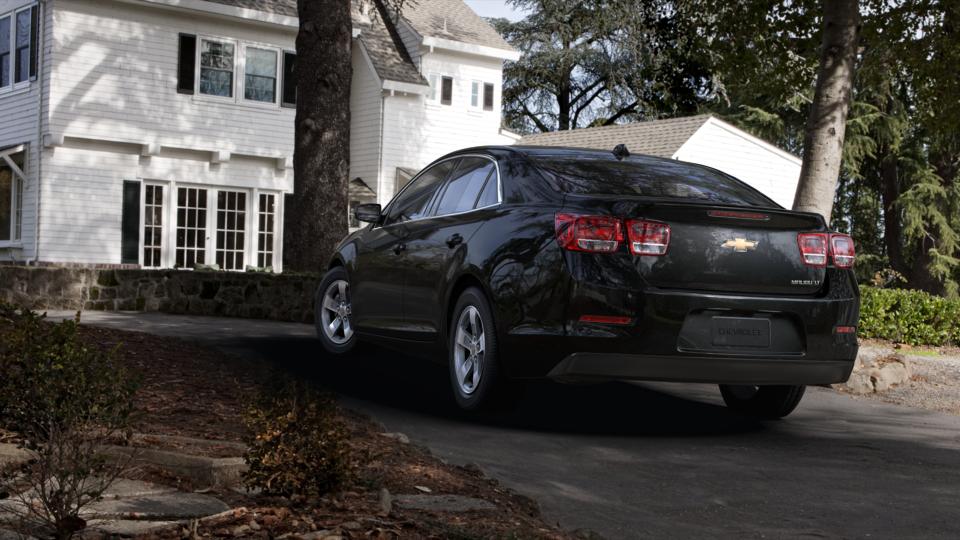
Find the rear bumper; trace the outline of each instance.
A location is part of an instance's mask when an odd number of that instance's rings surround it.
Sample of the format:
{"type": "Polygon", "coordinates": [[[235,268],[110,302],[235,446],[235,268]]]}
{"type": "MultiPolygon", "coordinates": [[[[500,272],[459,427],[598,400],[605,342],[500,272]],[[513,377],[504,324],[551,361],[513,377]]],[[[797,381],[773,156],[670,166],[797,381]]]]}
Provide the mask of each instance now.
{"type": "Polygon", "coordinates": [[[847,380],[852,370],[854,361],[841,359],[835,360],[787,359],[777,358],[741,358],[675,355],[643,355],[608,353],[573,353],[566,357],[549,372],[548,377],[560,381],[595,380],[639,380],[733,384],[774,385],[810,385],[839,383],[847,380]]]}

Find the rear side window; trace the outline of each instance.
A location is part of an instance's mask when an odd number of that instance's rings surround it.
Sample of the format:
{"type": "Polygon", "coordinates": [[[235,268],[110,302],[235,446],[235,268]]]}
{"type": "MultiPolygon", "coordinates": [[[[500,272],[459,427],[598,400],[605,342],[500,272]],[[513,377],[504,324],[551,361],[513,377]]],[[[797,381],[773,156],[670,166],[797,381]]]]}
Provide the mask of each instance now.
{"type": "Polygon", "coordinates": [[[557,157],[535,158],[536,163],[561,192],[588,195],[610,195],[637,196],[723,204],[777,208],[777,204],[750,186],[724,173],[675,161],[644,158],[627,158],[622,161],[588,156],[584,157],[557,157]]]}
{"type": "Polygon", "coordinates": [[[456,164],[456,160],[449,160],[440,163],[422,172],[391,202],[387,209],[387,216],[383,225],[388,225],[423,217],[427,209],[428,202],[432,199],[437,190],[456,164]]]}
{"type": "Polygon", "coordinates": [[[467,211],[473,209],[484,186],[491,175],[495,176],[495,167],[491,161],[483,158],[467,157],[462,160],[443,191],[435,215],[444,215],[467,211]]]}

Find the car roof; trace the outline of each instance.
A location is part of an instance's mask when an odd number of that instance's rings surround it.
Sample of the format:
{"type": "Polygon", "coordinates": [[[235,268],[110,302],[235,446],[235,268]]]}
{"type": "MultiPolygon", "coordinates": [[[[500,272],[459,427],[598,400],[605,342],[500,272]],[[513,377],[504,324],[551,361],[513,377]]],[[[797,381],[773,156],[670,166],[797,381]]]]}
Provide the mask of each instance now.
{"type": "MultiPolygon", "coordinates": [[[[581,157],[595,159],[608,159],[612,161],[617,159],[613,153],[613,149],[606,150],[572,147],[523,145],[489,145],[463,149],[450,153],[447,157],[453,157],[460,154],[483,153],[511,154],[534,158],[540,157],[545,158],[549,157],[572,158],[581,157]]],[[[666,162],[677,164],[689,165],[693,167],[698,165],[672,159],[642,154],[630,154],[629,158],[636,161],[657,162],[666,162]]]]}

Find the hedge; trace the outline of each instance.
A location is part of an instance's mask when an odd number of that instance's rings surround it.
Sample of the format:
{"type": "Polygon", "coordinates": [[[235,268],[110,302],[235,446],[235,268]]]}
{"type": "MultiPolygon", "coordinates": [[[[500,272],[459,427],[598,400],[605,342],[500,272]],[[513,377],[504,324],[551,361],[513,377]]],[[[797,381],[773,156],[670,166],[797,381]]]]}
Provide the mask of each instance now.
{"type": "Polygon", "coordinates": [[[922,291],[897,289],[884,289],[861,285],[860,321],[858,331],[859,337],[883,339],[914,345],[940,346],[945,345],[960,345],[960,300],[943,298],[922,291]]]}

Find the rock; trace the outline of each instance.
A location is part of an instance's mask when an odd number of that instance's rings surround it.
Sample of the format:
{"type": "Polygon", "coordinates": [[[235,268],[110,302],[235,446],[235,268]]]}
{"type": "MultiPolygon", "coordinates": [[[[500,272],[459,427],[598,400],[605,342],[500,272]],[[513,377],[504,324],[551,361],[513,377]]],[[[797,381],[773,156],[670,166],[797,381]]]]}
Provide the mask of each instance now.
{"type": "Polygon", "coordinates": [[[866,394],[874,392],[874,387],[870,375],[864,371],[853,372],[844,385],[845,389],[852,393],[859,394],[866,394]]]}
{"type": "Polygon", "coordinates": [[[311,532],[299,534],[295,533],[292,533],[292,536],[304,540],[324,540],[335,534],[333,531],[327,530],[319,530],[311,532]]]}
{"type": "Polygon", "coordinates": [[[261,528],[260,524],[255,520],[251,520],[248,525],[251,530],[255,531],[259,531],[261,528]]]}
{"type": "Polygon", "coordinates": [[[243,536],[245,534],[250,531],[250,527],[247,525],[241,525],[232,529],[231,534],[235,537],[243,536]]]}
{"type": "Polygon", "coordinates": [[[392,510],[393,499],[388,489],[384,487],[380,489],[379,498],[380,511],[381,515],[386,516],[390,514],[392,510]]]}
{"type": "Polygon", "coordinates": [[[358,530],[362,528],[362,524],[356,521],[349,521],[341,524],[342,529],[353,530],[358,530]]]}
{"type": "Polygon", "coordinates": [[[229,506],[217,499],[206,495],[190,493],[181,493],[177,492],[143,496],[123,497],[103,500],[89,506],[83,513],[83,517],[105,519],[126,519],[130,518],[152,520],[174,520],[204,517],[230,510],[229,506]]]}
{"type": "Polygon", "coordinates": [[[898,362],[889,362],[878,369],[870,371],[874,380],[874,384],[876,392],[881,392],[905,382],[909,379],[909,373],[904,363],[898,362]]]}
{"type": "Polygon", "coordinates": [[[432,493],[431,489],[425,486],[414,486],[414,488],[423,493],[432,493]]]}
{"type": "Polygon", "coordinates": [[[398,432],[389,432],[387,433],[382,433],[381,435],[388,438],[394,439],[404,444],[409,444],[410,442],[409,437],[402,433],[398,432]]]}

